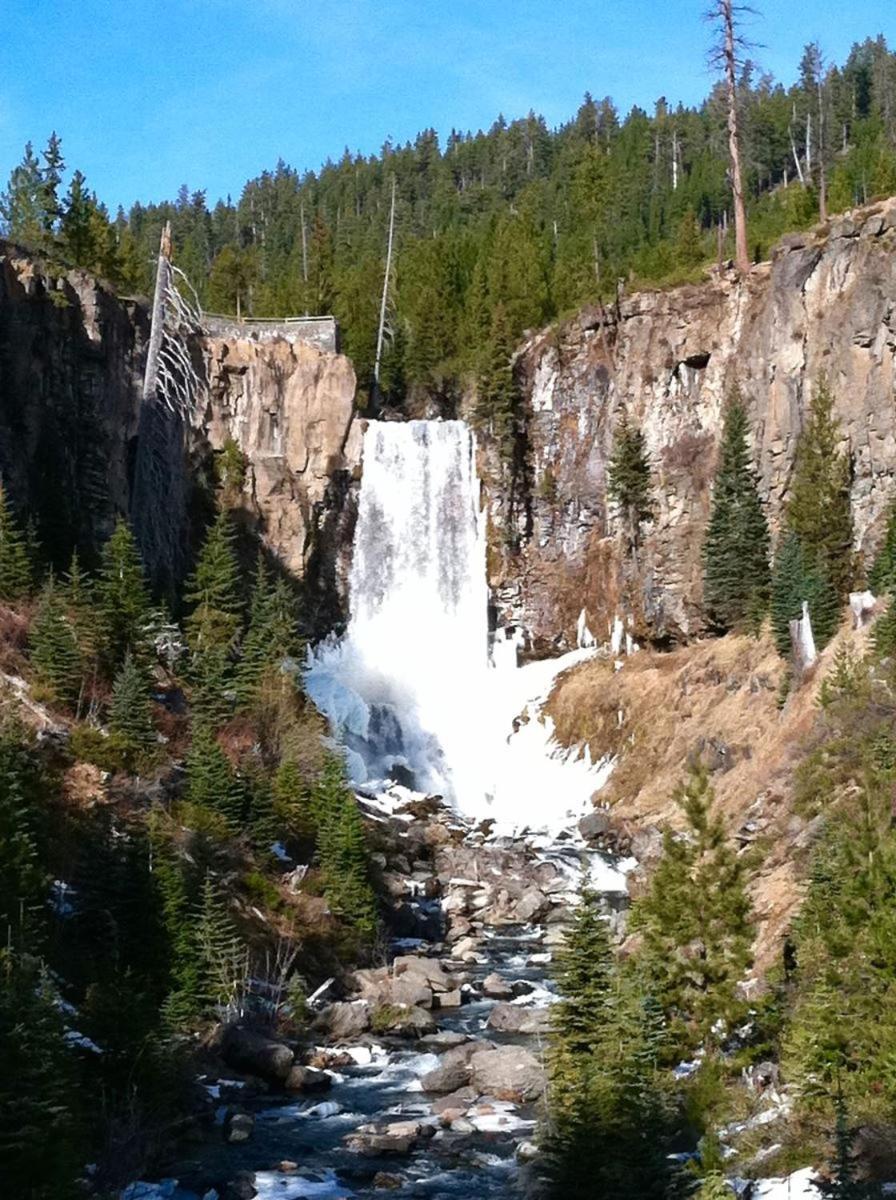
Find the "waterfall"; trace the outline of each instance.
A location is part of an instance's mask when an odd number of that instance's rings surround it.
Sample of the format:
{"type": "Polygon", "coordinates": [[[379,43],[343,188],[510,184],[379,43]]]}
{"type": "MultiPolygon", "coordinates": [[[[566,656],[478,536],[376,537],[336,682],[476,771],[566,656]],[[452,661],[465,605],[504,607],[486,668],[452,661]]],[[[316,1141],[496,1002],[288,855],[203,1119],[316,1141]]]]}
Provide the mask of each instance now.
{"type": "Polygon", "coordinates": [[[501,825],[561,826],[588,807],[591,795],[607,777],[611,763],[593,764],[587,753],[568,755],[554,745],[550,720],[539,720],[540,705],[559,669],[591,656],[593,649],[584,647],[562,658],[515,669],[516,641],[499,643],[495,670],[489,663],[485,533],[475,462],[475,438],[466,423],[458,421],[369,422],[363,441],[363,471],[350,581],[350,623],[343,639],[329,639],[309,652],[304,684],[344,748],[352,781],[376,789],[391,779],[422,791],[443,795],[470,818],[494,817],[501,825]]]}
{"type": "Polygon", "coordinates": [[[369,422],[363,441],[363,472],[350,582],[350,623],[344,639],[317,647],[310,659],[305,686],[349,751],[349,764],[356,781],[399,777],[424,790],[455,796],[459,789],[458,766],[467,756],[465,710],[472,681],[483,677],[487,666],[487,599],[484,534],[475,464],[475,438],[463,421],[369,422]]]}

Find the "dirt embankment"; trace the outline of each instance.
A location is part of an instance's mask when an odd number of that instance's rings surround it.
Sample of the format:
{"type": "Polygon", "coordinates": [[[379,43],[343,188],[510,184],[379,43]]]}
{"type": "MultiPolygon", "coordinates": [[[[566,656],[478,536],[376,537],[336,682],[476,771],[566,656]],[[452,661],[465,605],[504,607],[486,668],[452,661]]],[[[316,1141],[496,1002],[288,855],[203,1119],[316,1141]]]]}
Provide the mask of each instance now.
{"type": "Polygon", "coordinates": [[[868,634],[843,629],[825,651],[812,671],[781,703],[786,669],[767,634],[758,639],[734,635],[698,642],[669,653],[639,652],[616,671],[612,660],[595,660],[560,677],[547,707],[562,745],[588,745],[594,757],[612,754],[618,759],[615,771],[594,802],[610,808],[615,826],[626,834],[636,833],[646,869],[660,845],[659,829],[684,824],[674,793],[685,776],[688,762],[700,755],[709,768],[717,801],[738,844],[757,847],[760,864],[752,888],[758,924],[756,958],[760,973],[776,962],[789,924],[801,898],[808,853],[819,825],[794,811],[794,776],[800,762],[823,735],[819,721],[818,690],[838,646],[848,641],[861,654],[868,634]]]}

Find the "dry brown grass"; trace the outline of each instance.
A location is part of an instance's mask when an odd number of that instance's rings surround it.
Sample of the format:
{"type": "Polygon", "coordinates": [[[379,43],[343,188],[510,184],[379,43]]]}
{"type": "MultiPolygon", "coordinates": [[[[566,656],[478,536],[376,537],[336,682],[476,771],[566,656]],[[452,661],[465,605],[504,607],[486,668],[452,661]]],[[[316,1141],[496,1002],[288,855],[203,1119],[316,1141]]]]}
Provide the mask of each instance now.
{"type": "Polygon", "coordinates": [[[612,662],[595,660],[560,677],[548,705],[559,739],[564,745],[588,744],[593,756],[617,755],[617,767],[598,799],[630,827],[681,825],[681,814],[673,798],[691,760],[699,754],[710,767],[717,801],[733,833],[745,844],[754,840],[762,848],[762,862],[753,891],[759,925],[757,956],[760,968],[770,964],[799,900],[807,846],[806,821],[794,813],[792,803],[794,769],[817,734],[817,690],[839,644],[848,639],[861,644],[867,635],[843,629],[824,653],[812,673],[792,692],[782,710],[779,706],[779,689],[785,669],[767,634],[758,639],[735,635],[704,641],[668,653],[640,652],[616,672],[612,662]]]}

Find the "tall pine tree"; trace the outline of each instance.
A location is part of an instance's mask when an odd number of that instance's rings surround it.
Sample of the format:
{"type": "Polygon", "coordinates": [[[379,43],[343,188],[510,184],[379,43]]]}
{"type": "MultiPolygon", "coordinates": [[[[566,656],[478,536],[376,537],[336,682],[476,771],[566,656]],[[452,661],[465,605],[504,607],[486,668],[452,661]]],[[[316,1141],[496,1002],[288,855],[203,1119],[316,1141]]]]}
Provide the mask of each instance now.
{"type": "Polygon", "coordinates": [[[630,422],[627,412],[623,414],[615,433],[613,448],[608,466],[607,492],[622,514],[629,546],[636,553],[640,543],[641,526],[653,517],[655,508],[652,492],[650,462],[642,429],[630,422]]]}
{"type": "Polygon", "coordinates": [[[722,437],[721,455],[713,489],[711,514],[703,550],[704,570],[704,594],[707,611],[714,625],[723,631],[756,625],[767,608],[770,582],[769,534],[747,445],[749,427],[746,408],[736,392],[727,406],[722,437]]]}
{"type": "Polygon", "coordinates": [[[113,533],[102,549],[100,567],[95,586],[97,629],[100,656],[109,675],[113,676],[129,651],[137,657],[145,656],[148,649],[148,632],[152,615],[151,600],[136,542],[126,521],[119,519],[113,533]]]}
{"type": "Polygon", "coordinates": [[[29,559],[26,537],[14,514],[6,489],[0,481],[0,601],[15,602],[24,598],[29,594],[32,584],[32,565],[29,559]]]}
{"type": "Polygon", "coordinates": [[[839,603],[836,591],[825,570],[824,562],[806,553],[800,538],[793,530],[784,530],[776,553],[771,581],[771,617],[776,646],[782,657],[788,658],[792,651],[790,622],[802,617],[803,603],[807,604],[816,646],[820,649],[824,647],[836,631],[839,614],[839,603]]]}

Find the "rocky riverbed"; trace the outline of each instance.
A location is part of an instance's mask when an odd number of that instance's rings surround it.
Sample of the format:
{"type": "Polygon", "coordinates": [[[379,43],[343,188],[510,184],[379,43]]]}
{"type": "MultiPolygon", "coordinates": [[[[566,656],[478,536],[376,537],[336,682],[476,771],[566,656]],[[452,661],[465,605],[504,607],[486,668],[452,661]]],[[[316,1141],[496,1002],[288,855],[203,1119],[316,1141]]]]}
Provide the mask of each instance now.
{"type": "Polygon", "coordinates": [[[220,1071],[212,1069],[201,1081],[214,1111],[214,1133],[170,1166],[172,1178],[160,1184],[132,1184],[124,1200],[161,1196],[229,1200],[364,1197],[508,1197],[538,1186],[537,1124],[544,1106],[546,1036],[550,1027],[552,958],[584,878],[605,894],[612,922],[623,922],[626,903],[625,864],[615,862],[608,850],[588,846],[577,829],[552,838],[525,833],[495,835],[487,825],[472,828],[436,803],[396,789],[382,797],[361,799],[375,832],[383,887],[391,898],[394,938],[382,966],[360,970],[331,989],[338,996],[318,1003],[310,1035],[300,1047],[286,1046],[240,1025],[222,1029],[217,1046],[220,1071]]]}

